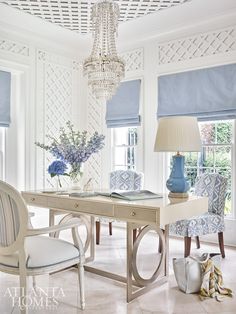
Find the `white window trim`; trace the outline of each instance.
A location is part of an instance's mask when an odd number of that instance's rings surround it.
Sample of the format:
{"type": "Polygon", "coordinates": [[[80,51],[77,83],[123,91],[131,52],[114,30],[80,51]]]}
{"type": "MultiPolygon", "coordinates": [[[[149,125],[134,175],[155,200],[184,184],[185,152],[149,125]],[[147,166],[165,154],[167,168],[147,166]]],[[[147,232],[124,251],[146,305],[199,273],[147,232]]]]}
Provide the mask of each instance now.
{"type": "MultiPolygon", "coordinates": [[[[120,145],[120,147],[132,147],[132,146],[136,147],[136,159],[137,161],[135,165],[136,165],[136,167],[135,171],[139,172],[143,172],[143,130],[142,126],[137,126],[137,145],[120,145]]],[[[114,170],[115,166],[114,158],[115,152],[115,147],[119,147],[117,146],[115,146],[113,140],[114,142],[114,131],[115,130],[111,129],[111,148],[112,146],[111,153],[111,170],[114,170]]]]}

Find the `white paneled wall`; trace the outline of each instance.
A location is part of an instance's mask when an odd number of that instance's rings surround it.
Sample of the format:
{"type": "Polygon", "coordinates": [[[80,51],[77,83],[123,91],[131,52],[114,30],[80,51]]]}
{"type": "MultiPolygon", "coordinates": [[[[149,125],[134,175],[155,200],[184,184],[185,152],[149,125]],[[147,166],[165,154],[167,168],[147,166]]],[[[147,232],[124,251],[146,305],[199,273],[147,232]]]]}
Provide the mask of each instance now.
{"type": "Polygon", "coordinates": [[[47,49],[44,49],[45,43],[39,40],[37,47],[31,43],[30,39],[19,37],[10,32],[2,37],[0,33],[0,67],[13,73],[14,81],[19,81],[18,90],[13,86],[13,99],[17,100],[12,103],[12,114],[13,120],[11,126],[7,131],[6,152],[7,157],[6,172],[6,180],[20,189],[31,188],[39,188],[50,187],[52,183],[47,174],[48,163],[52,160],[51,156],[35,146],[34,142],[38,141],[46,143],[46,134],[56,136],[61,126],[64,126],[66,121],[70,120],[78,126],[79,100],[79,86],[81,81],[80,64],[75,53],[73,58],[69,52],[68,54],[54,47],[54,43],[47,43],[47,49]],[[21,113],[25,114],[22,120],[21,113]]]}
{"type": "MultiPolygon", "coordinates": [[[[105,113],[105,104],[101,103],[96,98],[93,94],[91,88],[88,88],[87,101],[87,129],[90,135],[92,135],[96,130],[99,134],[103,133],[103,122],[105,118],[104,111],[105,113]]],[[[88,161],[86,167],[87,171],[86,176],[86,180],[90,179],[91,178],[93,179],[92,183],[94,187],[94,188],[98,188],[98,189],[102,187],[102,154],[100,151],[99,153],[92,155],[88,161]]]]}
{"type": "MultiPolygon", "coordinates": [[[[45,135],[53,136],[57,136],[61,127],[65,125],[68,120],[74,120],[72,116],[73,108],[79,103],[73,92],[74,81],[78,83],[78,68],[77,63],[75,60],[58,55],[46,52],[47,51],[37,50],[37,73],[37,97],[36,101],[37,107],[36,113],[37,117],[37,121],[36,140],[45,143],[49,143],[45,135]]],[[[37,186],[52,187],[54,183],[46,171],[53,158],[51,154],[37,148],[37,171],[36,175],[37,181],[37,186]]]]}

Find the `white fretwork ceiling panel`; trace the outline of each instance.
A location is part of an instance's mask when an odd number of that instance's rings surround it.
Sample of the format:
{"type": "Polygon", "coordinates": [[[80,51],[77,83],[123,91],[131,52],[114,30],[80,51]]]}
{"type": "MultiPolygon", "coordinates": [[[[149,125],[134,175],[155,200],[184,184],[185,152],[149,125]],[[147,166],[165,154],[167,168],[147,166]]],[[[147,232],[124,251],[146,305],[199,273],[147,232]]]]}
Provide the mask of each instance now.
{"type": "Polygon", "coordinates": [[[140,49],[137,49],[122,53],[120,56],[125,62],[125,69],[126,73],[129,72],[138,71],[142,71],[143,69],[143,48],[138,48],[140,49]]]}
{"type": "MultiPolygon", "coordinates": [[[[80,33],[85,34],[90,32],[90,13],[92,5],[98,1],[93,0],[89,1],[59,0],[2,0],[1,2],[43,19],[63,27],[80,33]]],[[[120,21],[123,22],[155,12],[159,10],[169,8],[186,2],[191,0],[116,0],[120,8],[120,21]]]]}
{"type": "MultiPolygon", "coordinates": [[[[102,133],[102,119],[103,117],[101,107],[101,102],[96,99],[92,92],[91,88],[88,88],[88,109],[87,114],[88,118],[87,121],[88,131],[90,135],[97,131],[98,133],[102,133]]],[[[93,184],[94,188],[101,188],[101,173],[102,169],[101,168],[101,152],[91,156],[87,164],[87,170],[88,178],[93,178],[93,184]]]]}
{"type": "Polygon", "coordinates": [[[159,65],[174,63],[208,56],[212,56],[218,54],[231,52],[236,50],[236,26],[232,26],[225,29],[206,33],[200,34],[186,38],[182,38],[178,40],[169,41],[158,45],[159,51],[159,65]]]}

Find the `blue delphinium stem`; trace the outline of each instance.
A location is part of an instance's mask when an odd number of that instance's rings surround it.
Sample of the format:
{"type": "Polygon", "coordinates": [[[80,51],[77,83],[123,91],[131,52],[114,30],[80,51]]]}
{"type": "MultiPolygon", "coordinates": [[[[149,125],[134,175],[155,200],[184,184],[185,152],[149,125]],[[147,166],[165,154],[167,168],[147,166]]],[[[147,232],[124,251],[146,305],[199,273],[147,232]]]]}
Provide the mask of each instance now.
{"type": "MultiPolygon", "coordinates": [[[[58,160],[70,165],[70,170],[69,174],[71,177],[76,176],[81,172],[81,165],[89,159],[91,155],[100,151],[105,145],[104,141],[105,137],[104,135],[100,135],[96,131],[89,139],[87,131],[79,132],[81,131],[75,131],[72,123],[69,120],[66,124],[68,132],[66,132],[65,128],[61,128],[60,131],[59,138],[57,139],[51,136],[47,136],[51,143],[48,145],[42,144],[38,142],[34,143],[39,147],[42,148],[49,152],[58,160]]],[[[50,173],[54,175],[59,174],[53,169],[50,173]]]]}

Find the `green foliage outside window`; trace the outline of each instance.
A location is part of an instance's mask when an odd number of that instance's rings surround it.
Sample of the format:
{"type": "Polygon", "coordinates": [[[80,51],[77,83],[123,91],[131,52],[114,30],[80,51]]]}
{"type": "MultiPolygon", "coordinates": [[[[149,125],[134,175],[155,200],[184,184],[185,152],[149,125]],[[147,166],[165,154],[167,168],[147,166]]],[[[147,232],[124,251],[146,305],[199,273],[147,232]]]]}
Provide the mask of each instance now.
{"type": "Polygon", "coordinates": [[[226,121],[224,122],[220,122],[200,123],[200,129],[203,146],[202,152],[198,154],[199,153],[185,153],[185,162],[186,174],[190,181],[191,187],[193,187],[197,176],[202,174],[206,172],[213,173],[218,173],[224,176],[228,179],[228,185],[226,201],[225,212],[228,215],[231,211],[231,179],[232,175],[231,170],[231,152],[232,148],[233,128],[233,121],[226,121]]]}

